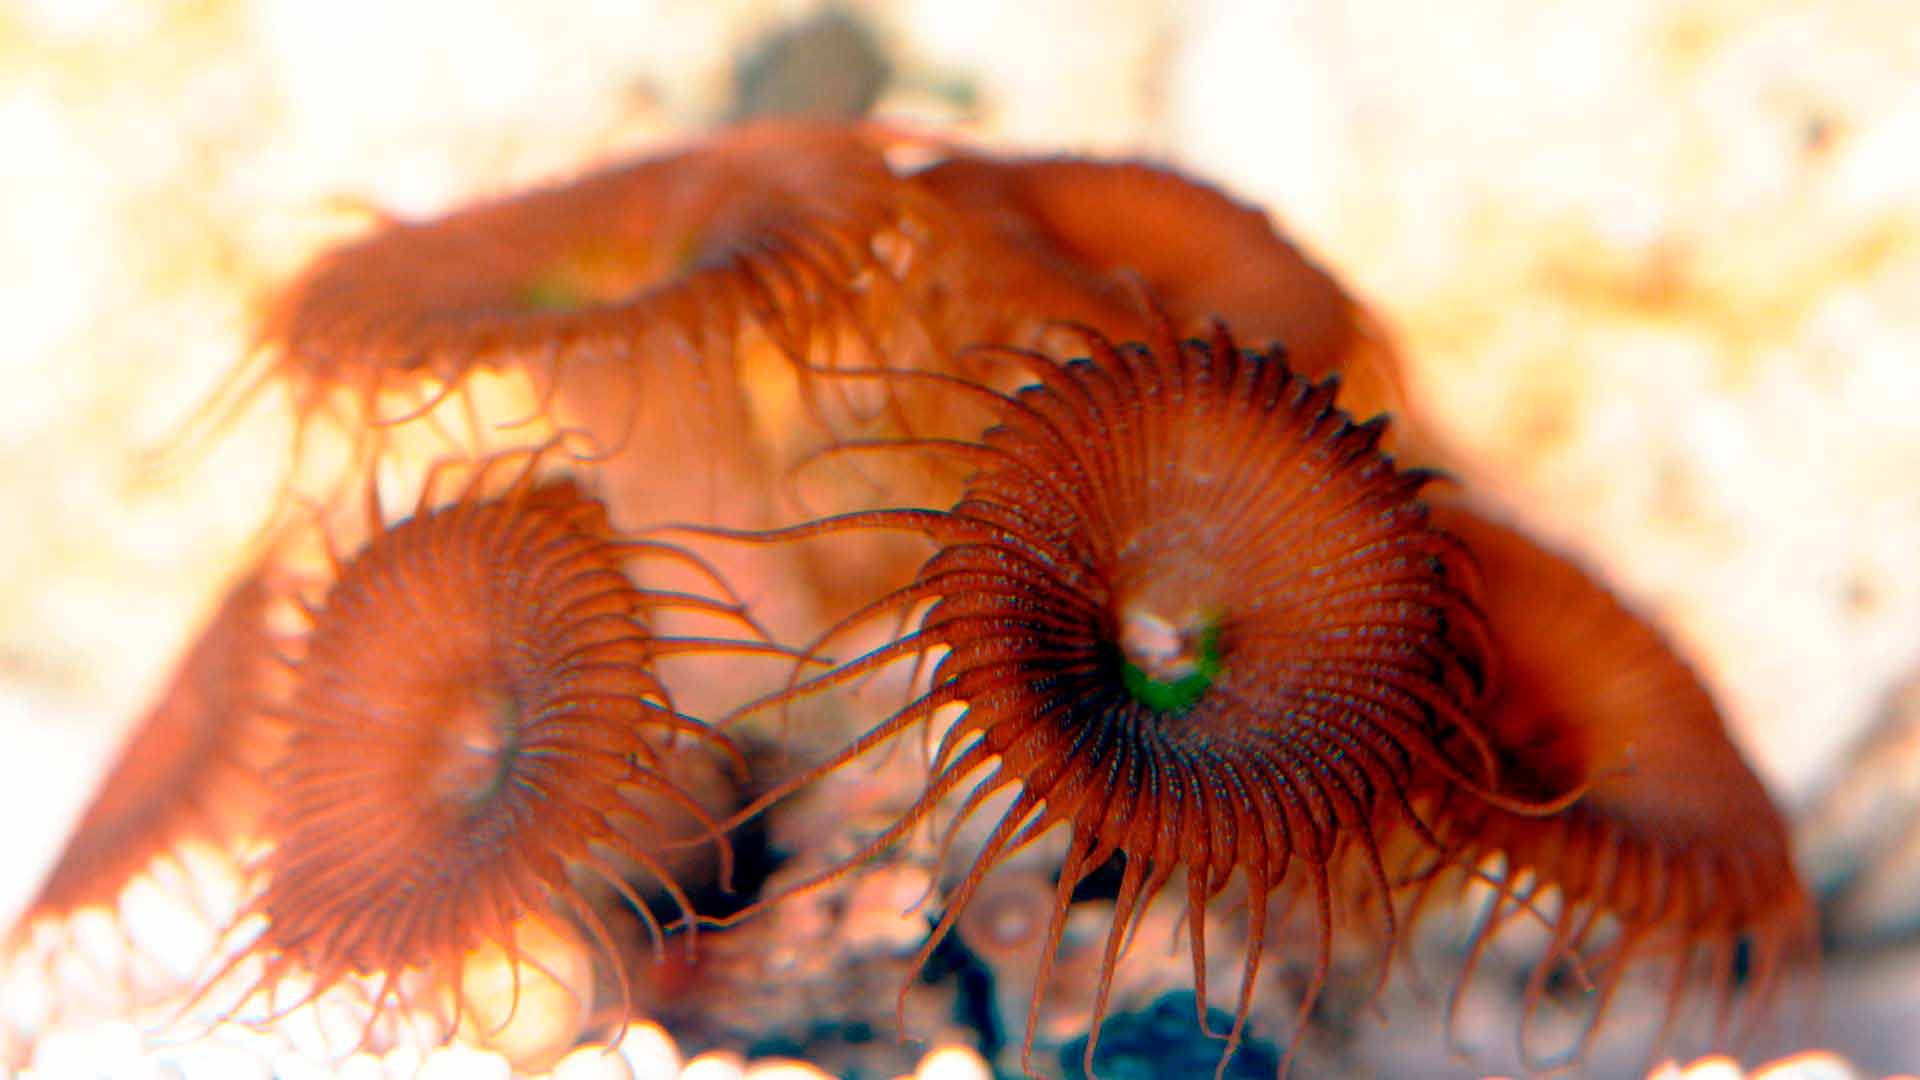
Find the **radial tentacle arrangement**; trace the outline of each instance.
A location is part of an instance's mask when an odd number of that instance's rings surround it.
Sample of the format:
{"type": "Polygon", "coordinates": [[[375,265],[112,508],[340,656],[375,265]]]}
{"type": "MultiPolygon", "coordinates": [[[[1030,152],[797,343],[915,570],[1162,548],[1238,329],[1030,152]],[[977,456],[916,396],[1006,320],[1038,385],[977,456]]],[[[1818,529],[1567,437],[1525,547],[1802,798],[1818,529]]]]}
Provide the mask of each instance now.
{"type": "MultiPolygon", "coordinates": [[[[263,830],[269,845],[255,867],[259,887],[229,928],[230,952],[202,989],[238,1017],[253,999],[275,1016],[345,983],[355,983],[367,1007],[362,1042],[386,1012],[429,1013],[454,1031],[470,1001],[460,982],[476,949],[505,953],[517,1000],[524,972],[544,961],[522,953],[526,937],[577,932],[599,950],[606,985],[625,988],[628,947],[609,926],[607,897],[659,937],[664,922],[689,918],[689,898],[670,868],[680,850],[699,842],[718,847],[723,878],[730,853],[716,823],[732,806],[682,781],[712,772],[680,766],[691,754],[737,772],[745,766],[726,737],[675,710],[654,664],[670,652],[728,647],[725,641],[661,638],[650,632],[649,615],[661,607],[686,606],[745,621],[731,602],[636,588],[624,565],[640,555],[673,557],[673,548],[623,541],[610,530],[604,505],[567,476],[542,478],[530,453],[505,491],[489,491],[506,461],[481,462],[458,498],[433,506],[430,480],[413,515],[389,525],[375,512],[360,550],[337,561],[292,664],[294,686],[276,711],[285,748],[268,774],[272,797],[263,830]]],[[[588,977],[569,987],[582,1014],[591,1009],[595,982],[588,977]]]]}
{"type": "MultiPolygon", "coordinates": [[[[954,704],[966,709],[940,739],[925,792],[857,861],[896,843],[974,776],[954,824],[1002,790],[1016,794],[946,901],[946,913],[922,953],[929,956],[995,866],[1056,825],[1070,832],[1036,985],[1043,985],[1075,887],[1113,858],[1124,865],[1093,1012],[1102,1013],[1124,940],[1148,901],[1178,874],[1197,913],[1238,874],[1246,893],[1248,940],[1234,1038],[1248,1013],[1272,900],[1299,894],[1318,912],[1315,974],[1299,1010],[1304,1017],[1324,976],[1345,865],[1384,895],[1390,887],[1379,857],[1382,830],[1422,832],[1406,796],[1418,782],[1485,787],[1484,757],[1448,747],[1478,738],[1466,727],[1486,688],[1482,629],[1456,542],[1427,524],[1420,474],[1400,471],[1376,449],[1384,421],[1356,424],[1333,405],[1335,386],[1294,377],[1278,353],[1241,352],[1222,328],[1211,340],[1118,346],[1089,331],[1089,356],[1064,364],[1042,354],[1008,354],[1036,382],[1009,396],[955,381],[953,392],[990,399],[998,424],[978,442],[943,444],[975,469],[953,509],[862,511],[767,535],[792,538],[877,526],[922,531],[940,547],[912,582],[852,617],[866,619],[905,605],[931,604],[915,632],[757,704],[768,709],[908,657],[942,649],[929,690],[788,787],[807,782],[954,704]]],[[[1195,969],[1204,971],[1205,918],[1188,920],[1195,969]]]]}
{"type": "Polygon", "coordinates": [[[1726,730],[1708,690],[1662,636],[1573,563],[1456,501],[1436,508],[1435,518],[1469,545],[1483,574],[1484,606],[1502,666],[1501,689],[1482,715],[1506,785],[1522,797],[1550,798],[1578,790],[1582,795],[1562,813],[1534,818],[1451,793],[1439,799],[1433,823],[1486,898],[1448,1012],[1452,1019],[1494,936],[1516,923],[1545,920],[1545,945],[1527,980],[1518,1050],[1529,1069],[1580,1061],[1590,1053],[1604,1018],[1632,975],[1646,975],[1661,1012],[1647,1052],[1657,1052],[1698,997],[1712,1002],[1713,1041],[1726,1047],[1744,1042],[1773,1010],[1794,966],[1810,961],[1816,947],[1812,907],[1794,867],[1785,824],[1726,730]],[[1536,1047],[1551,1010],[1548,988],[1555,975],[1569,977],[1580,989],[1555,1050],[1536,1047]]]}
{"type": "Polygon", "coordinates": [[[556,427],[591,427],[607,455],[632,447],[723,492],[743,483],[757,497],[765,491],[785,443],[821,423],[863,423],[885,404],[821,399],[793,375],[852,352],[865,358],[919,354],[929,347],[901,294],[896,263],[926,230],[918,199],[886,165],[877,133],[857,128],[769,124],[742,127],[710,140],[420,221],[382,220],[368,234],[321,255],[266,305],[252,356],[180,436],[194,446],[268,386],[284,387],[291,399],[296,480],[328,497],[370,459],[461,453],[482,455],[535,440],[556,427]],[[779,383],[783,388],[751,399],[746,387],[779,383]]]}
{"type": "Polygon", "coordinates": [[[738,129],[716,140],[583,176],[572,182],[472,206],[435,220],[391,223],[316,260],[267,310],[259,337],[298,392],[324,393],[343,385],[371,395],[411,380],[454,384],[472,368],[559,367],[568,361],[621,363],[652,348],[691,348],[696,362],[708,336],[733,333],[732,321],[745,309],[766,317],[775,331],[794,330],[856,271],[861,249],[897,210],[889,173],[869,137],[847,129],[762,125],[738,129]]]}

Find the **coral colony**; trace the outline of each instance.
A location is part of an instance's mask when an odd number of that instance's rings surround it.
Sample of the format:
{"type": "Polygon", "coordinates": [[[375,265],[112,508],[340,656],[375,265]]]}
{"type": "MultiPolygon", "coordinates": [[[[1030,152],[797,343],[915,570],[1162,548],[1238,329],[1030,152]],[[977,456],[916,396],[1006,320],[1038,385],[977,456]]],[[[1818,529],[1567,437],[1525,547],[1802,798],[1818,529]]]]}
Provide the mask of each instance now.
{"type": "Polygon", "coordinates": [[[10,941],[8,966],[53,988],[7,1019],[21,1048],[68,1017],[108,1008],[191,1028],[321,1014],[331,1055],[463,1039],[534,1071],[647,1015],[694,1043],[783,1049],[877,1076],[905,1038],[960,1038],[1032,1074],[1097,1072],[1116,1061],[1100,1030],[1134,1032],[1161,981],[1128,974],[1180,957],[1152,1022],[1201,1040],[1208,1069],[1338,1071],[1346,1025],[1419,1023],[1452,1037],[1493,954],[1524,952],[1509,1034],[1528,1069],[1581,1063],[1602,1031],[1624,1026],[1653,1051],[1675,1036],[1737,1049],[1816,947],[1781,821],[1686,662],[1588,573],[1495,518],[1468,487],[1434,480],[1449,460],[1404,398],[1393,352],[1362,309],[1256,211],[1177,173],[1136,163],[1001,156],[880,126],[760,124],[429,221],[390,221],[318,258],[265,308],[256,350],[201,419],[201,438],[265,394],[286,394],[293,416],[291,475],[248,562],[113,771],[10,941]],[[131,929],[108,978],[77,960],[86,920],[117,922],[140,880],[192,894],[212,930],[188,964],[147,963],[131,929]],[[1450,982],[1434,983],[1424,927],[1464,912],[1450,982]],[[1427,987],[1427,1005],[1385,993],[1402,981],[1427,987]]]}

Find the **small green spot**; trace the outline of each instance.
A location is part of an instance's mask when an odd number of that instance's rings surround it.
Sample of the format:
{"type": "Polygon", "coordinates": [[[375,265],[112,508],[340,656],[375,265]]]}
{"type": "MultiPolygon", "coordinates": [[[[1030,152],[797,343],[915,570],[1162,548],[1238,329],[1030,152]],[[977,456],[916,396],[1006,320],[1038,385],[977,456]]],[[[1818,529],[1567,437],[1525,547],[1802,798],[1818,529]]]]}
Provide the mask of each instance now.
{"type": "Polygon", "coordinates": [[[577,310],[585,305],[586,298],[564,272],[551,272],[535,279],[521,290],[519,298],[521,306],[530,311],[548,313],[563,313],[577,310]]]}
{"type": "Polygon", "coordinates": [[[1138,701],[1163,714],[1182,715],[1196,705],[1217,679],[1222,668],[1219,646],[1220,629],[1217,622],[1209,622],[1201,632],[1192,657],[1192,670],[1177,678],[1167,679],[1157,678],[1130,660],[1123,663],[1123,682],[1129,693],[1138,701]]]}

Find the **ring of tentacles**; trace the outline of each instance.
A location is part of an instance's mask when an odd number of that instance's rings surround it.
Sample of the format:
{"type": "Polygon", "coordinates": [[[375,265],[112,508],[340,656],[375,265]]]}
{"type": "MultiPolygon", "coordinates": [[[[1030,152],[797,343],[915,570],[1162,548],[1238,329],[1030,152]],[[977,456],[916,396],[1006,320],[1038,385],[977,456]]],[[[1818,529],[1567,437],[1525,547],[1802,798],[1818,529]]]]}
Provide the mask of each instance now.
{"type": "Polygon", "coordinates": [[[293,687],[283,700],[253,704],[282,734],[283,748],[264,776],[272,793],[260,830],[271,844],[257,866],[261,887],[231,925],[242,946],[203,985],[210,992],[231,972],[244,984],[236,1007],[259,989],[277,1015],[355,976],[375,980],[366,1000],[369,1030],[392,1003],[415,1009],[455,1009],[447,1030],[459,1028],[461,961],[483,945],[515,949],[515,924],[527,915],[570,918],[589,931],[621,988],[626,985],[624,955],[591,902],[588,878],[621,895],[657,937],[660,920],[628,883],[636,866],[689,917],[690,901],[661,858],[663,810],[678,809],[727,853],[711,814],[663,762],[693,740],[744,768],[726,737],[675,710],[653,664],[689,643],[655,636],[647,619],[662,606],[695,606],[727,614],[727,601],[651,592],[633,585],[624,564],[662,549],[616,538],[601,503],[567,477],[541,478],[539,451],[522,456],[521,475],[500,493],[483,486],[510,458],[482,462],[458,498],[430,505],[431,481],[413,515],[389,526],[374,512],[361,549],[336,563],[291,665],[293,687]],[[423,972],[447,997],[407,991],[407,973],[423,972]],[[291,974],[304,993],[279,994],[291,974]]]}
{"type": "MultiPolygon", "coordinates": [[[[929,958],[994,865],[1057,825],[1071,831],[1041,958],[1042,986],[1076,886],[1115,856],[1125,862],[1092,1014],[1099,1023],[1122,946],[1145,904],[1178,873],[1197,908],[1243,875],[1249,924],[1238,1011],[1226,1054],[1240,1034],[1266,945],[1268,899],[1302,888],[1318,917],[1314,977],[1300,1008],[1305,1016],[1327,971],[1340,861],[1357,858],[1383,896],[1393,888],[1380,858],[1380,830],[1420,829],[1407,797],[1421,775],[1487,793],[1477,754],[1448,756],[1447,744],[1476,741],[1472,718],[1485,689],[1484,633],[1455,540],[1428,525],[1418,494],[1427,476],[1400,470],[1376,448],[1385,423],[1357,424],[1334,405],[1337,384],[1297,378],[1278,353],[1243,352],[1222,328],[1210,340],[1117,346],[1089,330],[1086,356],[1063,365],[1043,353],[1008,354],[1035,382],[1010,396],[954,379],[955,392],[988,399],[995,423],[979,442],[939,445],[975,468],[953,509],[860,511],[763,535],[788,540],[871,527],[919,530],[940,548],[914,578],[828,633],[907,605],[931,602],[916,632],[749,707],[763,709],[861,677],[876,667],[940,647],[930,689],[788,788],[839,766],[950,704],[967,708],[939,741],[925,794],[855,861],[891,846],[984,767],[991,770],[965,793],[955,824],[1003,789],[1018,790],[956,888],[920,957],[929,958]]],[[[1187,921],[1201,1007],[1205,1009],[1205,918],[1187,921]]],[[[1031,1056],[1037,1000],[1030,1010],[1023,1055],[1031,1056]]]]}

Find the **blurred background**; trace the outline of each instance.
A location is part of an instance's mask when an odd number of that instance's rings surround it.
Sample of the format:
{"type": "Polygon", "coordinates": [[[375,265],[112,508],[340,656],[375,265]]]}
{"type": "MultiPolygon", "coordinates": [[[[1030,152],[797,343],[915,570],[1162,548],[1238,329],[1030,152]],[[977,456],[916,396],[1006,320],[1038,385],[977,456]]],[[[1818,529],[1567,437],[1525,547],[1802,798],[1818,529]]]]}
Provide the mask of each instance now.
{"type": "Polygon", "coordinates": [[[1265,208],[1381,316],[1405,353],[1417,405],[1460,448],[1465,472],[1548,536],[1579,552],[1670,631],[1720,695],[1739,743],[1801,826],[1807,867],[1845,903],[1865,959],[1832,992],[1835,1042],[1877,1069],[1920,1060],[1920,1048],[1889,1020],[1920,1009],[1919,891],[1920,692],[1896,692],[1920,667],[1920,27],[1909,4],[1595,0],[1426,4],[1019,0],[819,4],[754,0],[551,3],[310,4],[302,0],[0,0],[0,555],[0,919],[23,904],[116,744],[218,593],[284,465],[287,423],[276,401],[247,412],[204,455],[164,458],[156,452],[245,352],[251,318],[268,291],[318,249],[366,226],[369,210],[417,216],[688,138],[730,117],[771,111],[872,112],[1010,150],[1136,155],[1179,166],[1265,208]]]}

